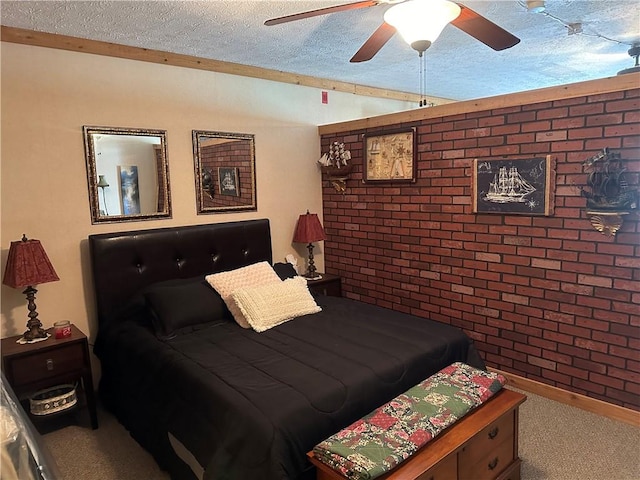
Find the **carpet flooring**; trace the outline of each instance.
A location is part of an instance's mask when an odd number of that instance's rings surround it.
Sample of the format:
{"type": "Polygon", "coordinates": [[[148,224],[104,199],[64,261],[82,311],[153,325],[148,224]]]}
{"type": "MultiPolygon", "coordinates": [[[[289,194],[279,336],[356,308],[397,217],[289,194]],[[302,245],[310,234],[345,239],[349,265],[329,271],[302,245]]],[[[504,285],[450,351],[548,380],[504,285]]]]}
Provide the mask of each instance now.
{"type": "MultiPolygon", "coordinates": [[[[529,397],[520,409],[520,457],[523,461],[521,480],[640,480],[640,428],[606,418],[529,393],[523,392],[529,397]]],[[[169,476],[158,467],[152,457],[137,444],[111,414],[99,409],[100,429],[92,430],[80,421],[43,435],[45,444],[53,454],[62,480],[127,480],[131,479],[154,480],[169,480],[169,476]]]]}

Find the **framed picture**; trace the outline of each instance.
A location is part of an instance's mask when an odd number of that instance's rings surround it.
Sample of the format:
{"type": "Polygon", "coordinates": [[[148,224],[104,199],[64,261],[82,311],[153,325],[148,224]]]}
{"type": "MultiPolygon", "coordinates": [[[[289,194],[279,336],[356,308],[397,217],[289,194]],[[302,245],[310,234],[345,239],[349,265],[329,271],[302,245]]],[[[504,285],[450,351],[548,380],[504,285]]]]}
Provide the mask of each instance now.
{"type": "Polygon", "coordinates": [[[415,160],[417,148],[415,128],[410,128],[378,133],[365,134],[363,138],[364,162],[364,182],[416,182],[416,164],[415,160]]]}
{"type": "Polygon", "coordinates": [[[548,216],[553,213],[553,193],[555,189],[555,168],[550,155],[541,158],[484,160],[475,159],[473,163],[472,196],[473,213],[521,214],[526,215],[541,215],[548,216]]]}
{"type": "Polygon", "coordinates": [[[240,196],[239,188],[238,173],[238,168],[234,167],[218,167],[219,189],[221,195],[234,196],[240,196]]]}
{"type": "Polygon", "coordinates": [[[122,215],[129,215],[140,214],[139,182],[138,175],[138,167],[133,165],[125,166],[117,166],[120,182],[122,215]]]}

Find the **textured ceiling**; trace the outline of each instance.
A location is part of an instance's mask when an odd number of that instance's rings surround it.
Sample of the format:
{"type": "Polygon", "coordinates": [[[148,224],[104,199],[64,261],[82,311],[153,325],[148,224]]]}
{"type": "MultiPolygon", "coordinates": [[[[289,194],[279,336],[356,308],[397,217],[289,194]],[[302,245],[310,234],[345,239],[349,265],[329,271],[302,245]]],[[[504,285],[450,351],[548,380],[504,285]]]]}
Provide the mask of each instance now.
{"type": "MultiPolygon", "coordinates": [[[[343,12],[267,27],[262,23],[269,18],[350,2],[319,0],[312,1],[220,0],[191,2],[183,1],[0,1],[0,21],[3,25],[177,53],[419,94],[419,62],[417,54],[396,34],[371,61],[355,64],[349,62],[350,58],[381,23],[387,5],[343,12]]],[[[620,70],[633,66],[634,62],[627,52],[631,44],[640,41],[640,13],[637,0],[546,0],[546,15],[527,12],[523,1],[481,1],[469,0],[462,3],[520,38],[520,44],[498,53],[453,26],[447,26],[439,38],[426,52],[428,95],[461,100],[478,98],[612,76],[620,70]],[[583,33],[570,35],[566,24],[580,23],[583,33]]]]}

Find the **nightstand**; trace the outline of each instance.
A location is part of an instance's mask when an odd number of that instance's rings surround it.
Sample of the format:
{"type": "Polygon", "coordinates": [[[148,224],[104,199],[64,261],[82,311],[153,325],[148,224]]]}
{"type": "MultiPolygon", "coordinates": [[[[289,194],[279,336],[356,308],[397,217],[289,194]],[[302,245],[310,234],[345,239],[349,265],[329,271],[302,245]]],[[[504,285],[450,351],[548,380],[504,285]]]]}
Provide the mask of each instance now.
{"type": "Polygon", "coordinates": [[[341,283],[341,277],[330,274],[319,273],[323,278],[316,280],[308,280],[308,286],[310,291],[314,294],[320,294],[339,297],[342,296],[341,283]]]}
{"type": "Polygon", "coordinates": [[[21,344],[15,343],[22,335],[1,339],[1,345],[2,367],[7,380],[20,400],[24,400],[39,390],[65,383],[73,383],[81,379],[83,389],[78,389],[78,394],[83,390],[90,416],[92,429],[98,428],[98,424],[95,398],[87,337],[74,325],[71,325],[71,334],[68,338],[56,339],[52,328],[48,331],[53,335],[46,340],[28,344],[21,344]]]}

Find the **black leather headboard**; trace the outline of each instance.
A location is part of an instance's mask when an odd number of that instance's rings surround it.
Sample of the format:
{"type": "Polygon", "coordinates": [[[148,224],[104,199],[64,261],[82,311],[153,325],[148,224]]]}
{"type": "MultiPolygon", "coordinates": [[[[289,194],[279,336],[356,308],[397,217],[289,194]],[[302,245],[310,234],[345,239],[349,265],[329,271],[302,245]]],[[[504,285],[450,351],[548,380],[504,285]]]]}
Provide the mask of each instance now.
{"type": "Polygon", "coordinates": [[[269,219],[256,220],[111,233],[88,236],[99,323],[104,322],[139,290],[153,283],[167,280],[188,278],[220,271],[225,271],[262,261],[272,262],[272,252],[269,219]]]}

